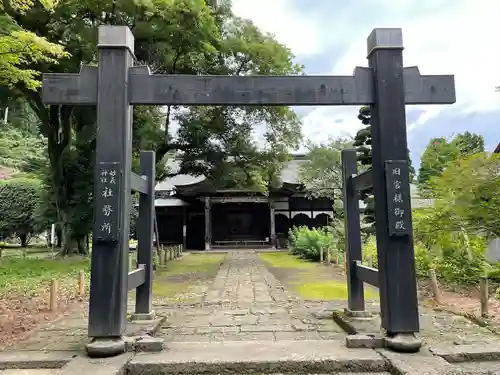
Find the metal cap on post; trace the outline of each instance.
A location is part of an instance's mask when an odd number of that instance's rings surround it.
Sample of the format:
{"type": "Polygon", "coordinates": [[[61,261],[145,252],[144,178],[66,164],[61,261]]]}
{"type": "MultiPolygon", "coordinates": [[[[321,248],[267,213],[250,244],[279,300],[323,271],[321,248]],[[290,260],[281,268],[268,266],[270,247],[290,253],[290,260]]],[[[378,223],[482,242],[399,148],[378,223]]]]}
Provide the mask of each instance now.
{"type": "Polygon", "coordinates": [[[376,50],[383,49],[389,49],[402,50],[404,49],[403,45],[402,30],[401,28],[375,28],[370,34],[367,39],[367,53],[368,59],[376,50]]]}
{"type": "Polygon", "coordinates": [[[97,48],[127,48],[131,54],[134,54],[134,37],[130,29],[126,26],[115,26],[103,25],[99,26],[98,33],[98,43],[97,48]]]}

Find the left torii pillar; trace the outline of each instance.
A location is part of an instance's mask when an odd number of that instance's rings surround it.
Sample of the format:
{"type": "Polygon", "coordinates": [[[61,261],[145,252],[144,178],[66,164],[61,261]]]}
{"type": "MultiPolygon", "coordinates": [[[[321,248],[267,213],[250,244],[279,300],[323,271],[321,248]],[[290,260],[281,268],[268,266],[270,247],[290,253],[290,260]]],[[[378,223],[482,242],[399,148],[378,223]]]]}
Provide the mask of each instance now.
{"type": "Polygon", "coordinates": [[[128,87],[129,69],[133,66],[134,56],[134,38],[128,27],[102,26],[99,28],[98,45],[98,67],[82,67],[80,74],[52,74],[44,76],[43,97],[46,104],[86,105],[97,105],[96,159],[94,181],[94,219],[92,247],[88,335],[94,339],[87,347],[88,356],[102,357],[115,355],[125,352],[126,348],[122,335],[127,327],[128,257],[128,247],[130,226],[132,139],[132,108],[130,104],[128,87]],[[102,180],[111,172],[115,178],[113,184],[102,180]]]}

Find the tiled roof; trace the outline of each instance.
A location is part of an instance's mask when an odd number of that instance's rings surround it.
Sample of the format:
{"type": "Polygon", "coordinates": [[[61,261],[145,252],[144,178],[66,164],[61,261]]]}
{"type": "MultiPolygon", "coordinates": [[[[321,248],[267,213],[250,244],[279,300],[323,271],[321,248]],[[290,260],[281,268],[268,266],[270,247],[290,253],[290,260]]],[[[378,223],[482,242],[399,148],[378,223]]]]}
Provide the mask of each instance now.
{"type": "Polygon", "coordinates": [[[496,147],[493,152],[496,153],[500,153],[500,142],[496,147]]]}
{"type": "MultiPolygon", "coordinates": [[[[163,180],[156,185],[155,190],[171,190],[176,186],[184,186],[198,183],[206,179],[205,176],[195,176],[182,174],[163,180]]],[[[288,162],[281,172],[281,179],[283,183],[295,184],[299,182],[299,177],[300,165],[307,161],[303,155],[294,155],[294,159],[288,162]]],[[[177,160],[172,160],[167,163],[167,167],[174,172],[179,169],[180,162],[177,160]]]]}

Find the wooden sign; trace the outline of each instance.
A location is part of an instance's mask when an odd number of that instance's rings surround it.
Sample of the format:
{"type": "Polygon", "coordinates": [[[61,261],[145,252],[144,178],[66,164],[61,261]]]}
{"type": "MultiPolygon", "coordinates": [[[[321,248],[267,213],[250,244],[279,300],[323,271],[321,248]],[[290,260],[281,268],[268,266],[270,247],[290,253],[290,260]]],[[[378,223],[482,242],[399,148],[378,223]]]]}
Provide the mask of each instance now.
{"type": "Polygon", "coordinates": [[[402,236],[409,235],[411,230],[411,212],[408,165],[406,160],[387,160],[385,164],[385,173],[387,193],[387,210],[389,233],[390,236],[402,236]]]}
{"type": "Polygon", "coordinates": [[[97,233],[96,239],[100,242],[117,242],[119,238],[119,219],[121,211],[119,193],[120,195],[121,175],[121,164],[118,162],[99,162],[99,174],[96,181],[98,189],[96,191],[98,195],[95,198],[95,233],[97,233]]]}

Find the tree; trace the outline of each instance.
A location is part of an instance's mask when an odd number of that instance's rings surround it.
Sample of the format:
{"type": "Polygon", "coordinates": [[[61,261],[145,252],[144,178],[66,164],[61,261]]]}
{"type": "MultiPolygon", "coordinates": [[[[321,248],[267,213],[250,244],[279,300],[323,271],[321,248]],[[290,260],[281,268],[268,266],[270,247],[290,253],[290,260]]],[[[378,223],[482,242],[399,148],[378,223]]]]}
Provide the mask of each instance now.
{"type": "Polygon", "coordinates": [[[35,233],[36,229],[35,213],[39,202],[39,192],[40,184],[38,180],[25,178],[13,178],[8,180],[0,180],[0,213],[0,232],[6,236],[15,235],[20,239],[22,247],[26,247],[29,241],[31,235],[35,233]]]}
{"type": "Polygon", "coordinates": [[[331,139],[327,142],[316,144],[309,141],[306,146],[308,150],[306,160],[299,170],[299,179],[300,183],[307,187],[309,194],[315,198],[327,198],[337,200],[342,200],[341,192],[343,183],[342,176],[341,150],[349,147],[352,143],[349,139],[331,139]]]}
{"type": "Polygon", "coordinates": [[[500,158],[496,153],[492,156],[487,153],[477,153],[465,158],[456,160],[448,165],[441,175],[432,179],[430,184],[437,199],[437,203],[442,210],[448,212],[451,218],[450,222],[454,223],[455,230],[462,230],[469,233],[483,233],[490,237],[500,237],[500,219],[498,214],[500,207],[500,163],[500,158]]]}
{"type": "MultiPolygon", "coordinates": [[[[5,11],[26,31],[39,33],[50,41],[62,45],[69,54],[55,64],[47,61],[27,65],[33,70],[48,72],[78,72],[81,64],[94,63],[96,54],[95,41],[98,26],[105,24],[130,26],[135,36],[135,55],[139,61],[149,64],[156,73],[177,74],[220,74],[237,75],[260,74],[280,75],[301,74],[302,68],[294,64],[290,50],[276,42],[273,36],[262,32],[249,21],[237,18],[231,12],[229,2],[213,7],[207,6],[203,0],[161,0],[153,2],[130,0],[108,2],[66,0],[58,3],[51,10],[41,7],[35,7],[23,13],[13,8],[5,11]]],[[[182,157],[181,169],[175,173],[203,174],[216,177],[229,169],[238,186],[247,185],[263,190],[272,183],[274,172],[282,166],[289,149],[297,146],[300,139],[300,121],[289,107],[265,107],[225,108],[215,107],[167,108],[165,115],[154,108],[136,108],[134,115],[134,157],[138,152],[138,147],[146,145],[157,151],[159,178],[169,175],[163,167],[166,158],[175,153],[182,157]],[[252,141],[252,128],[258,124],[264,124],[263,146],[252,141]],[[171,135],[174,119],[181,126],[175,135],[171,135]]],[[[64,248],[62,253],[72,253],[81,239],[80,227],[75,229],[73,217],[79,213],[78,204],[93,207],[86,200],[90,193],[89,172],[93,165],[95,142],[95,109],[67,106],[44,106],[39,92],[34,93],[21,85],[15,85],[15,90],[27,100],[40,121],[40,131],[47,140],[50,183],[58,219],[62,226],[64,248]]]]}
{"type": "Polygon", "coordinates": [[[343,209],[343,197],[342,192],[343,182],[342,171],[341,150],[351,146],[352,140],[338,138],[336,139],[331,139],[327,142],[317,144],[310,142],[307,145],[308,151],[306,161],[299,169],[299,181],[307,190],[308,195],[312,198],[324,198],[333,200],[333,213],[330,227],[337,242],[338,249],[343,247],[345,237],[343,223],[344,216],[343,209]]]}
{"type": "Polygon", "coordinates": [[[468,132],[459,134],[449,142],[443,137],[431,139],[422,156],[418,177],[418,182],[419,190],[424,194],[429,194],[429,181],[434,177],[441,175],[449,163],[459,158],[463,158],[477,153],[484,152],[484,140],[482,136],[468,132]]]}
{"type": "MultiPolygon", "coordinates": [[[[39,36],[36,32],[24,29],[17,23],[17,17],[12,17],[13,14],[24,15],[35,3],[29,0],[4,0],[0,5],[0,10],[4,13],[0,17],[0,85],[11,86],[21,85],[30,90],[34,90],[40,87],[40,82],[38,78],[41,73],[36,69],[26,67],[42,63],[47,63],[56,64],[58,59],[66,55],[62,47],[56,43],[51,43],[44,37],[39,36]]],[[[47,0],[40,1],[37,5],[43,8],[48,12],[52,11],[53,2],[47,0]]]]}
{"type": "Polygon", "coordinates": [[[484,139],[481,135],[473,133],[467,132],[459,134],[452,140],[451,144],[457,148],[459,153],[460,157],[467,157],[475,154],[480,153],[485,151],[484,146],[484,139]]]}
{"type": "MultiPolygon", "coordinates": [[[[358,169],[361,171],[371,168],[372,162],[372,149],[371,126],[371,112],[370,107],[361,107],[358,114],[358,118],[365,127],[359,130],[355,136],[353,145],[356,147],[358,161],[360,165],[358,169]]],[[[375,233],[375,210],[374,203],[373,188],[370,188],[360,192],[360,199],[364,202],[365,206],[361,211],[363,217],[362,222],[366,225],[360,230],[367,235],[375,233]]],[[[407,155],[410,184],[413,182],[415,171],[410,156],[410,151],[408,150],[407,155]]]]}

